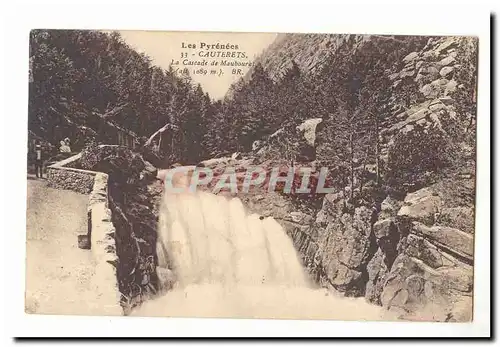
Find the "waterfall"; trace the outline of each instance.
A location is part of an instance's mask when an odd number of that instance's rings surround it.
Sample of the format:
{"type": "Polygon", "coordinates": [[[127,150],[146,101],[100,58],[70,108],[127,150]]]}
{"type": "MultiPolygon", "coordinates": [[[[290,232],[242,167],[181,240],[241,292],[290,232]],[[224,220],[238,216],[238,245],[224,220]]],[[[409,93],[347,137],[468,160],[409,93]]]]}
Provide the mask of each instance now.
{"type": "Polygon", "coordinates": [[[346,298],[317,287],[307,278],[291,240],[277,221],[270,217],[266,218],[247,212],[239,198],[229,198],[199,191],[194,193],[166,193],[162,203],[158,234],[158,249],[159,265],[170,268],[175,275],[175,286],[158,298],[147,301],[131,313],[136,316],[213,317],[242,318],[335,319],[376,320],[384,319],[382,308],[368,303],[362,298],[346,298]]]}

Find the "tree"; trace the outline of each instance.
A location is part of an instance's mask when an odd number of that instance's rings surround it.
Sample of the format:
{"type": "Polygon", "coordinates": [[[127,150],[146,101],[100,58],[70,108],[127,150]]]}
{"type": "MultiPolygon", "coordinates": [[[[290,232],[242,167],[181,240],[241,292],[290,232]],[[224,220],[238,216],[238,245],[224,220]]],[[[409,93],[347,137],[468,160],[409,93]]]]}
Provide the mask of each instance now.
{"type": "Polygon", "coordinates": [[[198,137],[204,137],[205,129],[199,121],[212,116],[207,113],[211,103],[202,90],[194,87],[189,75],[179,75],[171,68],[165,71],[152,65],[151,60],[146,54],[137,52],[126,44],[117,32],[107,33],[96,31],[72,30],[33,30],[30,37],[30,71],[29,130],[35,135],[56,144],[64,137],[78,137],[89,129],[99,133],[98,139],[103,142],[113,144],[114,139],[101,128],[103,120],[134,132],[139,136],[149,136],[170,121],[177,125],[180,119],[187,115],[183,121],[186,128],[180,129],[179,134],[185,137],[173,142],[169,153],[174,153],[177,160],[191,160],[190,156],[195,152],[198,157],[203,155],[198,137]]]}
{"type": "Polygon", "coordinates": [[[375,185],[380,187],[381,181],[380,139],[381,135],[381,124],[390,116],[389,103],[389,99],[391,95],[390,90],[391,83],[387,76],[383,67],[383,61],[378,57],[373,59],[370,67],[371,73],[367,74],[360,91],[360,107],[364,120],[359,126],[364,136],[363,151],[365,152],[364,161],[364,169],[369,164],[375,162],[375,170],[376,172],[375,185]]]}
{"type": "Polygon", "coordinates": [[[478,43],[476,38],[461,38],[459,43],[459,49],[457,53],[457,70],[455,73],[455,78],[459,86],[454,94],[455,106],[458,118],[457,122],[462,129],[462,133],[466,136],[468,143],[474,147],[475,136],[476,106],[477,84],[477,67],[478,43]]]}
{"type": "Polygon", "coordinates": [[[452,141],[444,132],[437,128],[426,128],[421,125],[415,124],[413,130],[407,133],[400,133],[395,137],[393,146],[389,149],[388,168],[386,182],[392,187],[402,192],[415,191],[433,182],[444,174],[444,169],[453,164],[454,152],[452,141]]]}

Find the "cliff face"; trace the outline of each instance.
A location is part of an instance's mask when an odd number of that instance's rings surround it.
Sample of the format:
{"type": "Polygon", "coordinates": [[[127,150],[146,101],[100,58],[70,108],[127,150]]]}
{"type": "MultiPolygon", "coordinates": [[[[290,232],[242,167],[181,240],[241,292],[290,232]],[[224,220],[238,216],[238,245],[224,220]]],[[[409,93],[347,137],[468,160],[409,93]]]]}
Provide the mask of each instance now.
{"type": "Polygon", "coordinates": [[[350,46],[354,49],[363,42],[370,39],[370,35],[352,35],[348,34],[342,35],[295,34],[280,34],[277,38],[263,53],[254,63],[261,63],[265,70],[269,73],[270,77],[276,80],[282,77],[285,72],[290,66],[292,61],[295,61],[300,69],[311,73],[315,73],[326,63],[326,59],[330,53],[335,51],[344,43],[349,42],[350,46]]]}
{"type": "MultiPolygon", "coordinates": [[[[286,229],[312,278],[321,285],[334,288],[350,296],[365,296],[368,301],[398,312],[404,319],[442,321],[468,321],[472,319],[475,158],[475,60],[477,41],[473,38],[438,37],[430,39],[417,50],[404,55],[396,65],[386,67],[386,73],[392,84],[387,104],[389,111],[380,120],[377,145],[380,150],[378,167],[385,170],[387,183],[381,188],[371,180],[349,187],[355,191],[349,196],[348,189],[324,196],[321,208],[296,204],[289,197],[278,194],[243,197],[249,208],[257,212],[275,216],[286,229]],[[412,164],[426,161],[433,154],[426,152],[426,147],[442,151],[439,157],[435,157],[422,176],[413,175],[412,164]],[[444,157],[452,161],[448,164],[439,166],[444,157]],[[419,151],[425,154],[414,162],[404,160],[418,158],[419,151]],[[433,169],[437,174],[430,179],[426,178],[433,169]]],[[[325,51],[331,52],[343,42],[351,45],[353,51],[374,37],[367,36],[283,35],[258,60],[273,79],[278,79],[292,60],[305,72],[314,75],[319,71],[325,51]]],[[[271,138],[255,142],[251,156],[257,164],[279,152],[271,138]]],[[[327,129],[335,125],[330,123],[317,129],[315,149],[316,155],[326,152],[331,144],[327,129]]],[[[367,169],[373,178],[374,170],[367,169]]]]}

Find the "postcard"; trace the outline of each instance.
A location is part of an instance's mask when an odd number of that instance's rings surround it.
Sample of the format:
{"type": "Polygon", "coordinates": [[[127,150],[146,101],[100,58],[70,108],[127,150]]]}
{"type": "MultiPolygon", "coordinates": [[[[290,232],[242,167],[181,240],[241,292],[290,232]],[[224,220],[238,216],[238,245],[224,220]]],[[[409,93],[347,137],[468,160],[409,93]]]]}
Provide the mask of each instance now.
{"type": "Polygon", "coordinates": [[[29,314],[302,319],[385,321],[469,322],[473,321],[476,158],[476,121],[478,45],[477,37],[350,34],[63,30],[38,30],[30,32],[25,313],[29,314]]]}

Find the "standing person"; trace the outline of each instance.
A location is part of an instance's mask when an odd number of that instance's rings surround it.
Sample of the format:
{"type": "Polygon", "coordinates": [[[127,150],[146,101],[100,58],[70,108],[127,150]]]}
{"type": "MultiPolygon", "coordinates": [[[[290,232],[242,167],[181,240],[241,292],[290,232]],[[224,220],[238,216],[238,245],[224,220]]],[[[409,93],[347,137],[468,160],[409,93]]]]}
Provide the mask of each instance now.
{"type": "Polygon", "coordinates": [[[40,144],[38,142],[35,146],[35,167],[36,177],[39,178],[37,177],[43,178],[43,172],[42,153],[42,148],[40,144]],[[39,174],[40,172],[40,176],[39,174]]]}
{"type": "Polygon", "coordinates": [[[70,140],[67,136],[64,140],[65,145],[66,145],[68,153],[69,152],[71,152],[70,141],[70,140]]]}
{"type": "Polygon", "coordinates": [[[60,141],[60,149],[59,147],[60,153],[69,153],[71,152],[70,148],[65,141],[60,141]]]}

